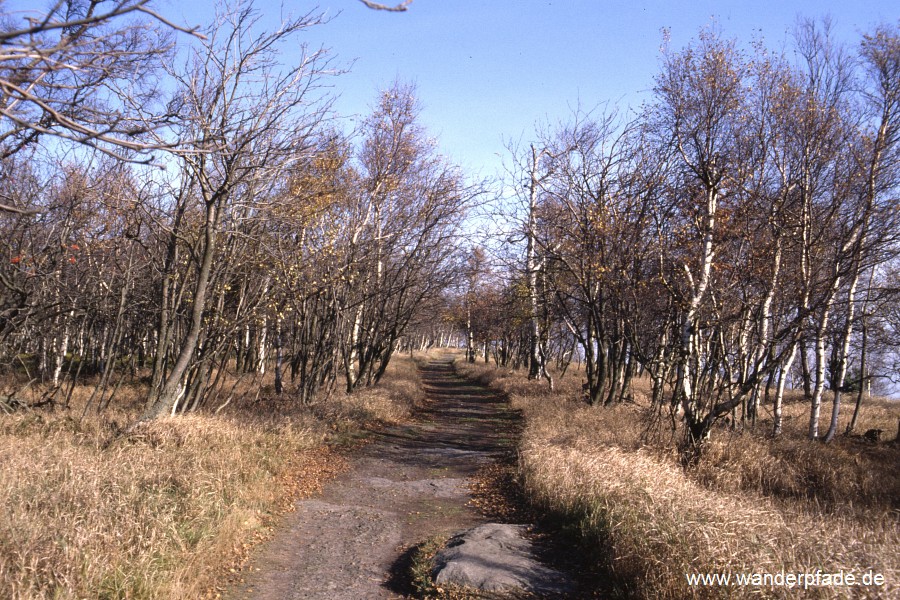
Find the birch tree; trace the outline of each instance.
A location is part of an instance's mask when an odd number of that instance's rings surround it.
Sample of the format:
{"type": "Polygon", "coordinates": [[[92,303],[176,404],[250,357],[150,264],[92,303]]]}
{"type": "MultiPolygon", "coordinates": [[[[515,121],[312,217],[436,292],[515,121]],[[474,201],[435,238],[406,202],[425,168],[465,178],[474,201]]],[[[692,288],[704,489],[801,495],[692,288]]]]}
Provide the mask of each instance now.
{"type": "MultiPolygon", "coordinates": [[[[825,441],[831,441],[836,434],[850,350],[850,345],[855,313],[857,289],[864,270],[875,267],[886,256],[880,249],[897,241],[894,233],[897,225],[896,206],[890,196],[900,183],[900,150],[900,31],[897,26],[883,26],[864,36],[860,52],[865,73],[864,115],[858,143],[853,145],[852,167],[853,203],[854,209],[847,240],[842,247],[846,252],[849,265],[846,310],[843,329],[835,350],[832,412],[829,427],[824,437],[825,441]]],[[[816,434],[817,424],[811,422],[810,435],[816,434]]]]}
{"type": "Polygon", "coordinates": [[[708,30],[700,33],[698,42],[680,52],[667,55],[662,74],[657,78],[656,92],[659,102],[657,109],[662,138],[675,158],[677,166],[672,183],[673,201],[677,203],[689,244],[683,257],[673,257],[680,276],[677,300],[681,306],[676,392],[693,438],[697,439],[703,434],[700,392],[697,388],[698,376],[702,367],[698,337],[700,333],[700,311],[707,299],[713,277],[713,268],[717,250],[717,225],[722,202],[726,200],[734,185],[731,180],[738,175],[732,168],[744,94],[745,63],[732,41],[723,41],[708,30]]]}

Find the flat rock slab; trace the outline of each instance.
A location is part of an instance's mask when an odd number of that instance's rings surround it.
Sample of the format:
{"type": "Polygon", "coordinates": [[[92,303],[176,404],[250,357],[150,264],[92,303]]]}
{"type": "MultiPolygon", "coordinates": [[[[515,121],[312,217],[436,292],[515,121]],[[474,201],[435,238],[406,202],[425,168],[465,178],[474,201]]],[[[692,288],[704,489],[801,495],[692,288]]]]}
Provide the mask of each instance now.
{"type": "Polygon", "coordinates": [[[573,589],[571,582],[561,573],[542,564],[535,559],[532,542],[524,536],[527,526],[489,523],[465,531],[450,538],[445,547],[435,555],[432,575],[436,583],[471,588],[486,592],[513,593],[525,592],[545,596],[563,596],[573,589]]]}

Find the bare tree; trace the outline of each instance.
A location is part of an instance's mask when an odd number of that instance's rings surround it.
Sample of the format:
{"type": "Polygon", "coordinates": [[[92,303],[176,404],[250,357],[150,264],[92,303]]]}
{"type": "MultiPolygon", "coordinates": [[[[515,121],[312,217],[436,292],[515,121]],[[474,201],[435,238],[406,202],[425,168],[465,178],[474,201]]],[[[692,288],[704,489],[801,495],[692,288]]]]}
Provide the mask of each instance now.
{"type": "MultiPolygon", "coordinates": [[[[224,264],[216,261],[222,224],[235,224],[254,214],[253,205],[270,195],[271,186],[277,184],[308,149],[308,139],[320,120],[324,110],[313,90],[324,68],[322,51],[307,53],[301,45],[299,62],[283,68],[276,58],[281,46],[294,40],[298,33],[322,21],[313,13],[285,22],[276,32],[259,34],[251,33],[258,14],[249,6],[222,9],[209,33],[209,39],[202,41],[185,73],[171,72],[180,89],[170,105],[177,107],[179,123],[178,136],[183,143],[178,152],[182,173],[178,197],[174,198],[177,214],[190,214],[196,206],[200,236],[191,252],[194,276],[190,297],[189,318],[178,349],[157,390],[152,391],[143,418],[153,418],[172,412],[186,392],[185,374],[196,357],[207,308],[207,298],[216,269],[224,264]]],[[[172,228],[173,244],[177,244],[182,232],[172,228]]],[[[157,369],[164,368],[157,355],[157,369]]],[[[164,284],[162,294],[167,295],[168,284],[164,284]]],[[[161,322],[160,331],[168,328],[161,322]]]]}
{"type": "Polygon", "coordinates": [[[728,181],[737,174],[731,168],[744,89],[745,66],[733,42],[723,41],[710,31],[703,31],[697,45],[668,56],[662,73],[657,80],[657,94],[660,99],[658,111],[663,141],[668,144],[676,162],[672,187],[678,212],[691,232],[691,245],[685,248],[684,257],[672,256],[681,274],[677,299],[681,306],[677,395],[695,439],[701,435],[701,390],[697,389],[697,377],[703,368],[699,343],[701,307],[708,301],[713,276],[713,264],[716,256],[720,206],[731,188],[728,181]]]}
{"type": "Polygon", "coordinates": [[[26,11],[24,24],[17,23],[7,14],[0,25],[0,110],[0,157],[9,156],[33,144],[42,136],[50,136],[94,148],[121,159],[136,160],[135,155],[160,146],[159,140],[148,140],[147,134],[165,123],[168,116],[158,103],[157,72],[173,47],[172,31],[189,31],[168,21],[150,7],[150,0],[87,1],[57,0],[45,13],[26,11]],[[146,17],[143,21],[129,20],[134,14],[146,17]]]}
{"type": "Polygon", "coordinates": [[[344,295],[347,319],[344,370],[348,390],[378,382],[397,344],[422,301],[446,287],[455,274],[446,268],[458,245],[458,228],[466,208],[480,189],[466,183],[459,170],[437,153],[434,144],[418,121],[419,106],[413,86],[396,82],[390,88],[381,92],[375,110],[363,126],[359,160],[360,188],[348,219],[347,288],[344,295]]]}
{"type": "Polygon", "coordinates": [[[848,227],[847,240],[842,246],[849,264],[848,273],[847,306],[843,329],[834,356],[833,406],[829,428],[824,437],[825,441],[831,441],[836,434],[849,357],[851,336],[853,330],[858,285],[863,272],[881,262],[886,255],[880,249],[897,242],[895,231],[897,225],[896,208],[891,197],[900,182],[897,170],[900,165],[900,29],[896,26],[882,26],[863,38],[861,52],[866,78],[865,98],[866,102],[859,143],[852,146],[856,151],[852,157],[851,182],[856,197],[851,199],[855,209],[848,227]],[[855,174],[861,174],[861,181],[855,181],[855,174]]]}

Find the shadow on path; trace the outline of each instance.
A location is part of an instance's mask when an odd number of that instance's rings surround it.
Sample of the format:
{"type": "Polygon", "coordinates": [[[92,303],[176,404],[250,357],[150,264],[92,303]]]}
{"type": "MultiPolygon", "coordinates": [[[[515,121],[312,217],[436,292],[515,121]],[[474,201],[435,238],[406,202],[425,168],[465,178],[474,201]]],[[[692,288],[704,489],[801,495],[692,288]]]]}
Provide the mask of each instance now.
{"type": "Polygon", "coordinates": [[[509,408],[503,396],[456,374],[451,360],[439,359],[419,369],[428,401],[412,424],[387,427],[371,436],[373,441],[356,452],[350,469],[327,485],[319,497],[297,501],[295,511],[287,516],[276,537],[257,554],[242,584],[225,595],[228,599],[283,600],[316,599],[366,600],[404,597],[411,592],[404,569],[414,547],[435,535],[447,535],[485,522],[485,517],[471,505],[470,479],[482,466],[513,456],[520,428],[520,416],[509,408]]]}
{"type": "Polygon", "coordinates": [[[374,434],[375,443],[367,448],[366,454],[375,454],[419,467],[452,468],[459,474],[471,475],[485,462],[503,457],[514,451],[521,425],[520,415],[509,408],[505,398],[500,394],[463,378],[455,372],[452,361],[435,361],[419,369],[428,401],[426,407],[418,413],[416,422],[409,425],[389,427],[374,434]]]}

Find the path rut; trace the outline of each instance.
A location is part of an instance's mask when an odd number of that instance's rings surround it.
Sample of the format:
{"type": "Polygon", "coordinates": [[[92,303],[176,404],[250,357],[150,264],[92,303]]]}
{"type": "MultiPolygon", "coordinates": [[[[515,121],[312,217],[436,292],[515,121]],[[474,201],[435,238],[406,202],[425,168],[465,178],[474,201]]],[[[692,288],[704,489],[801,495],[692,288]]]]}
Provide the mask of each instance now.
{"type": "Polygon", "coordinates": [[[227,593],[225,598],[264,600],[325,599],[364,600],[407,597],[406,581],[400,572],[405,556],[412,547],[437,534],[449,534],[486,521],[470,504],[469,480],[480,467],[513,452],[519,417],[509,409],[501,396],[456,374],[450,361],[435,361],[420,369],[428,404],[415,423],[387,428],[374,435],[374,441],[358,451],[349,470],[329,484],[318,497],[299,501],[276,537],[261,550],[249,568],[243,584],[227,593]]]}

